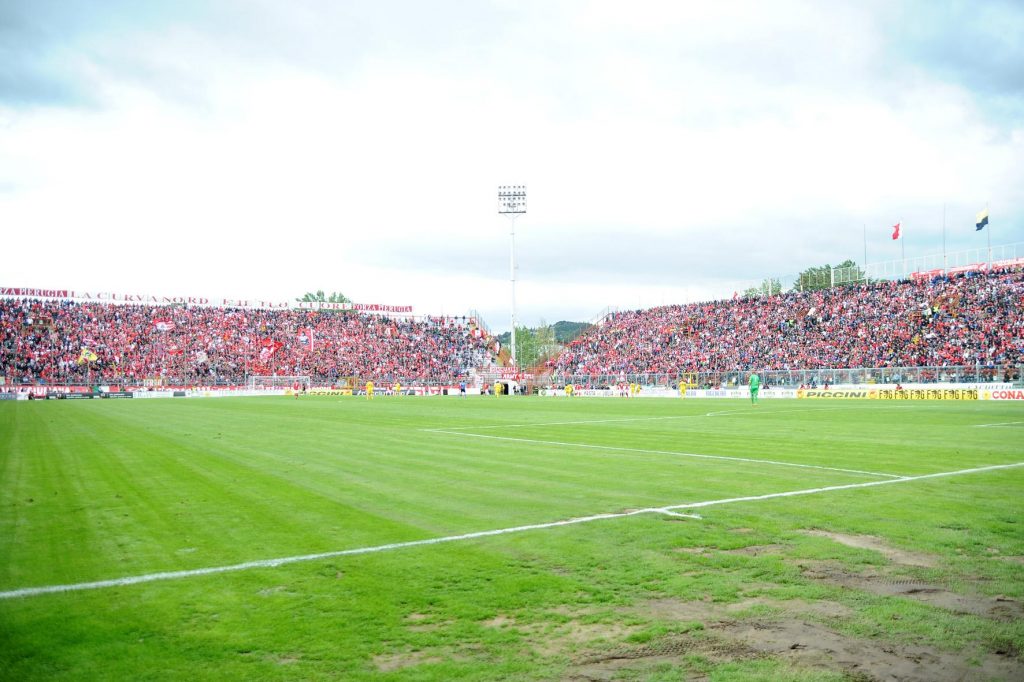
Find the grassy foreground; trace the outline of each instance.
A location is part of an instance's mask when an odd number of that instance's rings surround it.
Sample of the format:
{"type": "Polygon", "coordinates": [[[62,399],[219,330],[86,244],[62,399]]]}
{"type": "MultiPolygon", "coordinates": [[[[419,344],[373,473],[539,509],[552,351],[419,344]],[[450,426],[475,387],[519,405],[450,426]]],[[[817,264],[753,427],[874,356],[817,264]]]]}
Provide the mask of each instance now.
{"type": "Polygon", "coordinates": [[[327,679],[520,680],[587,679],[835,680],[846,679],[1020,679],[1024,646],[1024,467],[674,510],[697,518],[634,510],[804,490],[1024,462],[1022,405],[992,402],[764,401],[756,409],[737,401],[576,399],[306,398],[0,403],[0,593],[389,545],[608,514],[588,522],[130,585],[0,598],[0,679],[327,679]]]}

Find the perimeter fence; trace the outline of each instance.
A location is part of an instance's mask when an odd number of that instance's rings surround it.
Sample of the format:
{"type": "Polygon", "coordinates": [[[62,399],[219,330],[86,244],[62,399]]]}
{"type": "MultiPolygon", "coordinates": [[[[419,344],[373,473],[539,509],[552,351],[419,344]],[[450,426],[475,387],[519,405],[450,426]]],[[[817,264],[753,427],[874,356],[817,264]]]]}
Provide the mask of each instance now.
{"type": "MultiPolygon", "coordinates": [[[[895,384],[953,383],[957,384],[1020,383],[1024,374],[1024,365],[997,366],[989,365],[968,366],[855,368],[843,369],[758,370],[763,385],[796,388],[800,386],[895,384]]],[[[726,372],[654,373],[625,373],[588,375],[570,374],[552,374],[548,381],[554,385],[573,384],[596,388],[635,383],[647,386],[677,387],[681,382],[692,388],[714,388],[746,385],[751,370],[726,372]]]]}

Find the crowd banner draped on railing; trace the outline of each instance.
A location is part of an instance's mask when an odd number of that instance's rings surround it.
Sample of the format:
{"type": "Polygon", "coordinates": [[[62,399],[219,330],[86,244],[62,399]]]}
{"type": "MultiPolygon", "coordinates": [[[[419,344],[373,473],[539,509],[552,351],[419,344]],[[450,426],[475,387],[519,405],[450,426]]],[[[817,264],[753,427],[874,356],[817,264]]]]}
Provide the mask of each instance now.
{"type": "Polygon", "coordinates": [[[179,305],[234,308],[332,310],[413,315],[413,306],[375,303],[335,303],[323,301],[297,301],[293,300],[277,301],[259,298],[231,298],[196,296],[174,296],[140,293],[87,291],[64,289],[10,287],[0,287],[0,297],[72,300],[83,302],[152,305],[179,305]]]}

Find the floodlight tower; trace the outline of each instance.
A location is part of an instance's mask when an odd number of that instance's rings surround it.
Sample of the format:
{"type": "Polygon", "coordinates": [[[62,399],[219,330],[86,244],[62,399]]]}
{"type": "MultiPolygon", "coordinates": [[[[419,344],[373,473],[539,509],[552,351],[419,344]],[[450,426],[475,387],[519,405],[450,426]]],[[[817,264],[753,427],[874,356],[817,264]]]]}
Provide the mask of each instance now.
{"type": "Polygon", "coordinates": [[[516,186],[498,186],[498,213],[504,215],[510,219],[511,254],[510,261],[512,302],[511,309],[511,340],[510,355],[512,368],[517,366],[516,353],[516,307],[515,292],[516,270],[515,247],[515,232],[514,228],[516,216],[526,214],[526,185],[516,186]]]}

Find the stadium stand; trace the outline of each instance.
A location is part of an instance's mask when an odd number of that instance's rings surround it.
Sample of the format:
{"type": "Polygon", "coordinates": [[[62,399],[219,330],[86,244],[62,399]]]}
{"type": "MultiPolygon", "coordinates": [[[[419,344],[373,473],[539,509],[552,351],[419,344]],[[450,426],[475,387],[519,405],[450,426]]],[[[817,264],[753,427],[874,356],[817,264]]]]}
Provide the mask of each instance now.
{"type": "Polygon", "coordinates": [[[593,330],[570,344],[549,365],[555,374],[577,376],[652,373],[878,367],[910,367],[970,365],[1001,367],[1024,362],[1024,269],[1016,268],[916,281],[887,282],[801,292],[795,291],[773,296],[668,306],[613,314],[593,330]]]}
{"type": "Polygon", "coordinates": [[[345,377],[372,377],[377,381],[451,380],[492,361],[487,339],[464,318],[394,319],[366,314],[300,310],[269,310],[131,305],[26,299],[0,299],[0,374],[13,383],[77,384],[107,382],[142,385],[146,380],[175,385],[242,384],[250,374],[308,375],[319,383],[333,383],[345,377]]]}
{"type": "MultiPolygon", "coordinates": [[[[567,346],[546,368],[558,376],[661,374],[847,368],[985,366],[994,380],[1000,368],[1024,364],[1024,268],[1016,268],[921,280],[885,282],[751,298],[669,306],[617,313],[567,346]]],[[[495,365],[492,342],[466,318],[397,319],[353,312],[111,304],[0,298],[0,376],[15,384],[157,383],[165,385],[241,385],[249,375],[309,375],[317,385],[334,384],[348,377],[372,378],[377,382],[448,382],[495,365]]]]}

